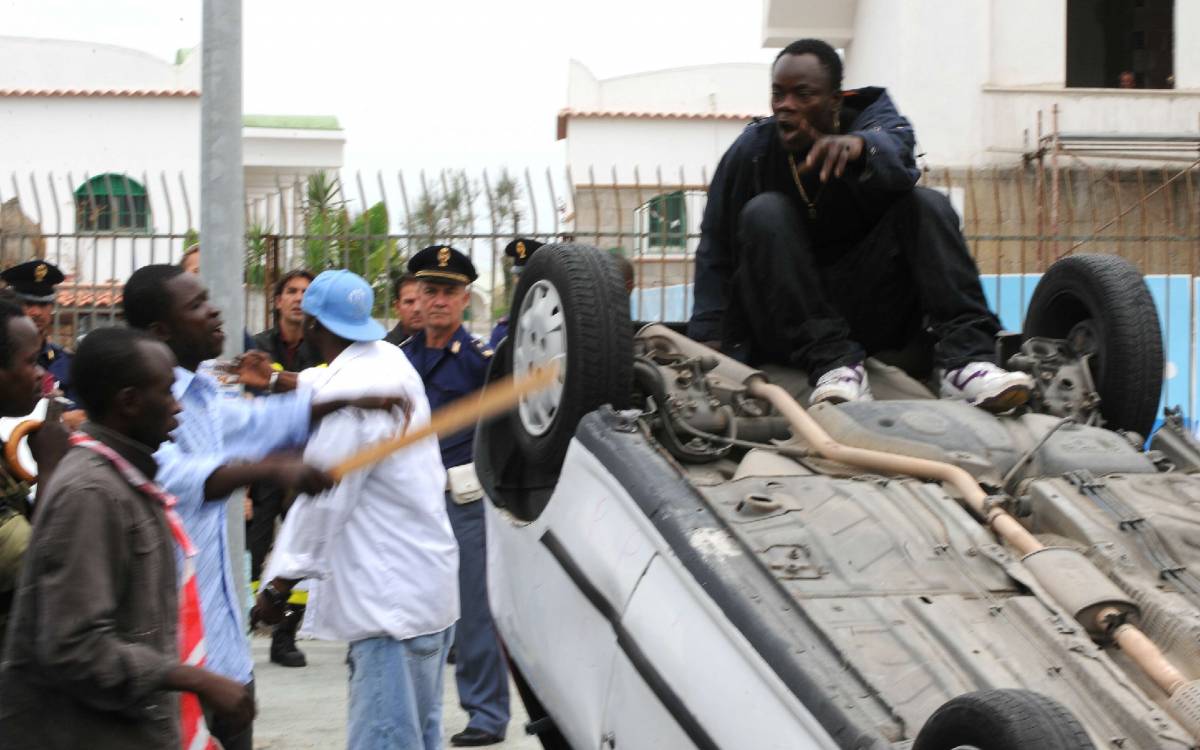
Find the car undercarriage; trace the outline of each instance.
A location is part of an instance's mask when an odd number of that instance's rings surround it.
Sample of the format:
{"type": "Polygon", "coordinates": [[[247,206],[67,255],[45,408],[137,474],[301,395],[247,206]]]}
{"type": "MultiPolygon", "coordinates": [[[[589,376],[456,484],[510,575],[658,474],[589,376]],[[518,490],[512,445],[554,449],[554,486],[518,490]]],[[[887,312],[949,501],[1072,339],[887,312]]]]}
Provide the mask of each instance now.
{"type": "MultiPolygon", "coordinates": [[[[1114,332],[1095,313],[1082,320],[1056,322],[1055,335],[1014,334],[997,342],[1002,362],[1032,374],[1036,386],[1028,406],[997,416],[961,402],[934,399],[926,384],[895,366],[868,361],[878,400],[807,408],[808,378],[782,367],[752,368],[685,337],[676,326],[600,321],[595,330],[566,326],[562,351],[522,336],[520,318],[498,361],[565,363],[562,405],[590,367],[568,345],[575,335],[608,336],[629,362],[627,381],[592,387],[574,415],[560,454],[531,461],[520,441],[498,437],[527,430],[519,416],[500,418],[480,427],[476,461],[502,530],[500,547],[519,544],[523,528],[534,528],[580,589],[590,585],[583,546],[606,544],[601,534],[574,542],[555,527],[573,493],[559,480],[586,451],[622,489],[679,575],[695,581],[757,655],[758,669],[773,672],[838,747],[910,747],[1189,748],[1200,733],[1200,561],[1200,449],[1173,411],[1149,441],[1145,394],[1132,411],[1105,407],[1127,394],[1112,391],[1112,369],[1124,355],[1105,343],[1114,332]],[[975,736],[989,726],[987,743],[975,736]]],[[[523,649],[522,617],[493,602],[514,662],[557,730],[572,723],[546,692],[553,681],[523,649]]],[[[697,689],[666,679],[650,655],[640,673],[662,705],[687,704],[697,689]]],[[[685,732],[691,745],[727,747],[709,729],[685,732]]],[[[1146,371],[1161,375],[1161,347],[1146,371]]],[[[654,746],[626,736],[624,747],[654,746]]],[[[1159,381],[1142,379],[1136,387],[1157,389],[1159,381]]],[[[619,637],[623,618],[609,618],[619,637]]]]}

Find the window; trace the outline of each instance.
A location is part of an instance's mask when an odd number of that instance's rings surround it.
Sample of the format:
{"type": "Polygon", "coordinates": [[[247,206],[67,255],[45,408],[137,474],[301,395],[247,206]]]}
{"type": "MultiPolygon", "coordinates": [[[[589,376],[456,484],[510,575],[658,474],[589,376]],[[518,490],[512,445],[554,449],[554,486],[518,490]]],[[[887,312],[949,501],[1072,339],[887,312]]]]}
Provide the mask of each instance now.
{"type": "Polygon", "coordinates": [[[646,220],[647,244],[653,247],[685,247],[687,239],[687,229],[685,197],[683,191],[677,191],[654,197],[644,205],[646,220]]]}
{"type": "Polygon", "coordinates": [[[148,230],[150,218],[146,192],[141,184],[124,175],[109,173],[91,178],[75,190],[76,224],[77,231],[103,231],[148,230]]]}
{"type": "Polygon", "coordinates": [[[1162,89],[1174,87],[1173,64],[1174,0],[1067,0],[1067,87],[1162,89]]]}

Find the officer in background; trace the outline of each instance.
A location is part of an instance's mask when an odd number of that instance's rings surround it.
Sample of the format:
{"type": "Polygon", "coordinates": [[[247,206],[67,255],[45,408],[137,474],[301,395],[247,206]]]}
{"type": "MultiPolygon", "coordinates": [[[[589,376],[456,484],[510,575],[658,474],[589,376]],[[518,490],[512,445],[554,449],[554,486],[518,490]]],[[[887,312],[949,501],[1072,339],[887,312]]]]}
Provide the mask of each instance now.
{"type": "MultiPolygon", "coordinates": [[[[466,729],[450,737],[453,746],[482,746],[503,742],[509,719],[508,674],[488,604],[484,507],[478,494],[466,496],[455,491],[456,468],[471,464],[474,432],[473,427],[439,440],[443,463],[451,477],[446,499],[450,521],[460,549],[459,572],[461,617],[455,632],[456,680],[460,704],[470,717],[466,729]]],[[[493,351],[474,338],[463,326],[463,316],[469,302],[469,284],[478,277],[470,258],[450,247],[438,245],[425,248],[410,259],[408,269],[418,281],[425,326],[400,346],[423,380],[432,410],[482,388],[493,351]]]]}
{"type": "Polygon", "coordinates": [[[393,287],[394,295],[393,305],[397,320],[396,326],[385,336],[384,340],[398,346],[413,335],[423,327],[423,314],[420,307],[419,290],[419,284],[416,278],[410,273],[406,273],[394,281],[393,287]]]}
{"type": "MultiPolygon", "coordinates": [[[[545,244],[537,240],[525,238],[516,238],[504,248],[504,254],[512,259],[512,270],[514,281],[514,285],[519,278],[524,266],[536,250],[545,244]]],[[[508,314],[501,317],[497,322],[490,336],[488,346],[493,349],[497,347],[500,341],[507,336],[510,318],[513,312],[510,310],[508,314]]]]}
{"type": "Polygon", "coordinates": [[[43,396],[47,396],[57,388],[71,401],[75,402],[75,395],[70,383],[70,372],[71,352],[48,339],[53,320],[53,314],[56,297],[56,286],[66,279],[58,267],[43,260],[35,259],[11,267],[1,272],[0,276],[15,293],[22,305],[25,313],[35,324],[41,342],[38,363],[46,373],[43,379],[43,396]]]}
{"type": "MultiPolygon", "coordinates": [[[[304,313],[301,307],[305,293],[315,275],[303,268],[286,272],[275,284],[273,297],[275,326],[254,335],[254,349],[265,353],[271,359],[275,382],[283,372],[295,373],[321,364],[321,358],[314,345],[303,336],[304,313]]],[[[274,540],[276,519],[285,517],[291,498],[279,485],[258,481],[249,488],[252,512],[245,528],[246,547],[251,556],[251,585],[257,590],[260,575],[274,540]]],[[[303,618],[307,601],[307,592],[293,591],[281,621],[273,630],[269,657],[271,662],[287,667],[303,667],[307,665],[306,655],[296,646],[296,634],[303,618]]]]}

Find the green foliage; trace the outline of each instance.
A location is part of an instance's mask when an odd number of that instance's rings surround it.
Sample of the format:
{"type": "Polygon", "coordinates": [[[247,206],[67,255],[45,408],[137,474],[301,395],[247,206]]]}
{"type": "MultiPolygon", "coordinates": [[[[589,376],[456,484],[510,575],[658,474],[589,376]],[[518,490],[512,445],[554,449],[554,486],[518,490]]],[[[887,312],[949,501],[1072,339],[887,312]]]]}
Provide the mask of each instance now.
{"type": "Polygon", "coordinates": [[[415,208],[406,221],[406,233],[409,237],[406,257],[429,245],[440,244],[453,244],[464,236],[472,233],[474,228],[473,206],[479,195],[479,187],[463,172],[442,173],[442,189],[435,184],[432,188],[423,182],[422,191],[417,200],[415,208]]]}
{"type": "Polygon", "coordinates": [[[180,251],[183,252],[193,245],[199,243],[199,234],[197,230],[193,228],[189,228],[185,233],[180,251]]]}
{"type": "Polygon", "coordinates": [[[380,201],[353,217],[341,197],[339,182],[322,171],[308,177],[303,210],[305,227],[304,258],[305,267],[314,273],[333,268],[344,268],[360,275],[373,285],[376,295],[375,315],[383,315],[389,296],[389,265],[396,253],[397,241],[389,237],[390,229],[389,216],[386,205],[380,201]]]}
{"type": "Polygon", "coordinates": [[[264,286],[266,279],[266,258],[267,252],[265,236],[271,233],[271,228],[256,223],[247,228],[246,237],[245,270],[244,275],[245,283],[256,286],[264,286]]]}
{"type": "MultiPolygon", "coordinates": [[[[519,233],[520,222],[523,217],[521,198],[521,186],[507,170],[503,168],[493,193],[494,223],[498,232],[502,234],[510,234],[515,238],[519,233]]],[[[513,271],[512,259],[507,256],[502,256],[502,291],[493,288],[493,318],[497,318],[507,313],[515,286],[515,278],[513,271]]]]}
{"type": "Polygon", "coordinates": [[[309,176],[306,183],[306,191],[303,212],[306,238],[304,244],[304,267],[315,273],[331,268],[343,267],[342,251],[347,239],[349,216],[344,202],[340,197],[340,186],[337,180],[322,171],[309,176]]]}

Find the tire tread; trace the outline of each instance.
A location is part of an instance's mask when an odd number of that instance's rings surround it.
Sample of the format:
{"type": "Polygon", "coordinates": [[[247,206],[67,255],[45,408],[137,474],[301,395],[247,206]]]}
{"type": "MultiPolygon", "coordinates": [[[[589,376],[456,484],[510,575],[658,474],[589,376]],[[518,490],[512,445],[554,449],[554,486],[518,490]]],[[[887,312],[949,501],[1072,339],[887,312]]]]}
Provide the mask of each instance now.
{"type": "Polygon", "coordinates": [[[1096,384],[1101,396],[1101,411],[1110,427],[1133,430],[1145,436],[1156,420],[1164,367],[1164,353],[1157,308],[1140,272],[1131,262],[1117,255],[1083,253],[1065,257],[1054,263],[1044,274],[1031,299],[1025,327],[1025,335],[1061,337],[1060,322],[1051,320],[1047,308],[1054,296],[1067,291],[1085,295],[1084,303],[1094,306],[1093,314],[1102,318],[1105,331],[1105,352],[1101,371],[1096,373],[1096,384]]]}

